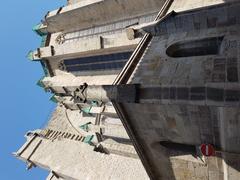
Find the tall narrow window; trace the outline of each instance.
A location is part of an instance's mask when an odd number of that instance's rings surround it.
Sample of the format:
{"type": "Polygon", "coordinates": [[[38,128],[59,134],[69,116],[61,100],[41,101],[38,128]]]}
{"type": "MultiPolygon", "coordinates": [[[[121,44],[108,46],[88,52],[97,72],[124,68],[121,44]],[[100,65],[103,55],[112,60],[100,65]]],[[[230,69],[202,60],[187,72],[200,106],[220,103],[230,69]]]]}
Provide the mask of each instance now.
{"type": "Polygon", "coordinates": [[[62,62],[60,62],[64,64],[59,64],[59,66],[63,65],[65,70],[69,72],[86,71],[100,71],[113,70],[117,70],[123,68],[123,67],[129,58],[131,56],[132,52],[122,52],[120,53],[119,53],[104,55],[95,56],[72,59],[65,60],[62,62]]]}
{"type": "Polygon", "coordinates": [[[223,38],[223,36],[220,37],[204,38],[205,39],[186,41],[178,42],[172,45],[167,48],[166,53],[168,56],[176,58],[183,57],[201,56],[210,55],[215,55],[219,54],[220,48],[223,38]]]}

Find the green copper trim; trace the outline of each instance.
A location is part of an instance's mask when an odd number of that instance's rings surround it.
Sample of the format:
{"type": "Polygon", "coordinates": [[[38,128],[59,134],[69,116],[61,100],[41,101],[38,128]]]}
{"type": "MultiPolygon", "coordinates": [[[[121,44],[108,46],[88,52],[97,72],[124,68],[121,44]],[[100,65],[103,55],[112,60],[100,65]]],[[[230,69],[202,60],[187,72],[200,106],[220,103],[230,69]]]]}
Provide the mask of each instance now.
{"type": "Polygon", "coordinates": [[[90,113],[92,106],[89,107],[80,109],[82,110],[82,111],[88,114],[90,114],[90,113]]]}
{"type": "Polygon", "coordinates": [[[32,61],[34,60],[34,52],[33,51],[29,51],[27,55],[27,58],[32,61]]]}
{"type": "Polygon", "coordinates": [[[98,102],[94,101],[92,101],[91,104],[91,106],[84,108],[81,109],[84,113],[91,114],[90,112],[91,112],[92,107],[97,107],[98,106],[98,102]]]}
{"type": "Polygon", "coordinates": [[[47,67],[44,61],[45,60],[40,60],[41,65],[44,72],[45,76],[49,76],[49,72],[47,67]]]}
{"type": "Polygon", "coordinates": [[[38,80],[36,84],[38,84],[36,85],[44,89],[45,92],[49,92],[49,89],[45,87],[45,86],[42,80],[46,77],[44,75],[42,78],[38,80]]]}
{"type": "Polygon", "coordinates": [[[42,81],[44,77],[42,78],[39,80],[38,79],[37,85],[40,87],[45,88],[45,87],[42,81]]]}
{"type": "Polygon", "coordinates": [[[92,140],[94,137],[94,135],[89,135],[85,137],[83,141],[85,143],[90,144],[92,140]]]}
{"type": "Polygon", "coordinates": [[[92,101],[91,104],[92,106],[97,107],[98,106],[98,102],[96,101],[92,101]]]}
{"type": "Polygon", "coordinates": [[[40,23],[36,25],[31,29],[35,32],[40,36],[48,35],[47,34],[47,33],[42,31],[41,27],[42,25],[42,23],[40,23]]]}
{"type": "Polygon", "coordinates": [[[55,95],[51,97],[50,100],[51,101],[55,103],[58,103],[58,101],[55,96],[55,95]]]}
{"type": "Polygon", "coordinates": [[[88,127],[90,123],[91,125],[91,122],[89,122],[85,124],[80,126],[79,127],[85,131],[88,132],[89,127],[88,127]]]}
{"type": "Polygon", "coordinates": [[[43,47],[45,47],[46,41],[47,39],[47,35],[43,35],[42,38],[40,46],[43,47]]]}

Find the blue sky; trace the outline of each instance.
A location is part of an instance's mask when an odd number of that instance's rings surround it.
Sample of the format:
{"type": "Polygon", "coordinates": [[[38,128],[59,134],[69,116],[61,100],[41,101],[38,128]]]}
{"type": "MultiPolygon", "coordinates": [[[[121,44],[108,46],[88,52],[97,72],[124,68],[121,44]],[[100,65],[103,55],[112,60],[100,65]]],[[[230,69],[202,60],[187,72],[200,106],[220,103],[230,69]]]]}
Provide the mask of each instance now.
{"type": "Polygon", "coordinates": [[[47,99],[51,96],[45,92],[35,84],[40,79],[43,74],[40,64],[36,62],[31,62],[26,59],[26,55],[29,50],[34,49],[38,47],[41,39],[31,30],[34,25],[38,23],[43,18],[47,11],[55,9],[65,4],[65,0],[17,0],[13,1],[2,1],[0,14],[1,20],[0,31],[1,51],[0,80],[1,83],[0,88],[1,103],[0,104],[1,119],[0,140],[0,168],[1,180],[41,180],[45,179],[48,173],[45,171],[37,168],[29,171],[25,170],[26,166],[23,162],[14,158],[11,153],[17,150],[25,141],[24,134],[29,130],[40,128],[47,122],[48,118],[53,110],[55,105],[47,99]]]}

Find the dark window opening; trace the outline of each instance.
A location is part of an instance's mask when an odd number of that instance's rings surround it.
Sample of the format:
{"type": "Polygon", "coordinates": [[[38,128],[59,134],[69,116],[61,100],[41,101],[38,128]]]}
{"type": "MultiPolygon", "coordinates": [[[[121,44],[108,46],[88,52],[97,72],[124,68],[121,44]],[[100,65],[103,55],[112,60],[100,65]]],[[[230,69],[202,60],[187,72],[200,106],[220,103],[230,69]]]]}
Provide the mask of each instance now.
{"type": "Polygon", "coordinates": [[[192,145],[178,143],[167,141],[161,141],[160,144],[161,145],[171,151],[178,151],[183,152],[187,154],[189,154],[196,155],[197,151],[196,150],[196,146],[192,145]]]}
{"type": "Polygon", "coordinates": [[[230,82],[237,82],[239,81],[238,76],[238,62],[237,58],[229,58],[227,61],[227,80],[230,82]]]}
{"type": "Polygon", "coordinates": [[[88,57],[84,57],[73,59],[64,60],[64,64],[68,66],[73,65],[78,65],[90,63],[99,63],[104,62],[115,61],[127,59],[128,60],[132,53],[133,52],[122,52],[124,53],[119,53],[104,55],[92,56],[88,57]]]}
{"type": "Polygon", "coordinates": [[[220,49],[223,38],[224,37],[214,37],[212,38],[208,38],[197,40],[185,41],[176,43],[172,45],[167,48],[166,53],[169,57],[175,57],[173,58],[184,57],[200,56],[211,55],[215,55],[219,54],[220,49]]]}
{"type": "Polygon", "coordinates": [[[45,76],[50,76],[50,77],[54,76],[54,74],[52,70],[51,66],[48,60],[42,60],[40,61],[45,74],[45,76]]]}
{"type": "Polygon", "coordinates": [[[76,66],[67,66],[66,69],[68,72],[85,71],[89,71],[104,70],[115,70],[123,68],[123,67],[127,61],[123,61],[119,62],[112,62],[108,63],[94,64],[88,64],[76,66]]]}
{"type": "Polygon", "coordinates": [[[225,93],[225,101],[226,101],[229,102],[227,101],[238,102],[240,99],[240,91],[234,90],[226,90],[225,93]]]}
{"type": "Polygon", "coordinates": [[[224,99],[224,90],[222,89],[212,88],[208,87],[207,90],[207,98],[208,100],[219,101],[223,101],[224,99]]]}
{"type": "Polygon", "coordinates": [[[131,56],[132,52],[122,52],[124,53],[119,53],[104,55],[95,56],[79,58],[75,59],[63,60],[64,67],[68,72],[87,71],[96,71],[113,70],[117,70],[123,68],[123,67],[131,56]]]}
{"type": "Polygon", "coordinates": [[[50,45],[51,35],[50,33],[48,34],[47,35],[45,43],[45,46],[49,46],[50,45]]]}
{"type": "Polygon", "coordinates": [[[238,68],[236,67],[231,67],[227,69],[227,78],[229,82],[238,82],[238,68]]]}

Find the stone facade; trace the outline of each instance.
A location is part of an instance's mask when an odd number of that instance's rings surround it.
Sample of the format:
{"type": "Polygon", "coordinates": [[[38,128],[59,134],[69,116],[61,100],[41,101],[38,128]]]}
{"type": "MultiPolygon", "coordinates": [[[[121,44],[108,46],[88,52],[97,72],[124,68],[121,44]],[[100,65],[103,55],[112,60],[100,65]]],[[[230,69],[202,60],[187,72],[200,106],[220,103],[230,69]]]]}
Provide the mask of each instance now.
{"type": "Polygon", "coordinates": [[[27,141],[14,155],[20,159],[26,162],[29,168],[37,166],[51,171],[47,179],[65,179],[69,180],[94,179],[149,179],[180,180],[191,179],[226,180],[239,180],[239,141],[238,130],[239,96],[235,94],[239,89],[239,54],[237,49],[239,42],[239,3],[229,0],[161,0],[69,0],[66,6],[47,13],[43,21],[33,29],[43,38],[41,47],[29,53],[28,57],[33,61],[39,61],[42,65],[46,76],[37,83],[45,90],[54,94],[52,100],[56,102],[57,106],[48,123],[42,130],[29,131],[26,135],[27,141]],[[204,143],[213,144],[218,150],[217,156],[211,157],[204,157],[199,151],[199,146],[204,143]],[[137,84],[141,85],[139,93],[130,92],[126,86],[110,92],[100,85],[113,85],[137,84]],[[129,103],[131,96],[139,96],[136,101],[129,103]],[[169,150],[168,141],[175,143],[169,150]],[[176,146],[184,148],[176,151],[176,146]],[[118,97],[111,102],[112,97],[118,97]],[[137,58],[138,62],[132,63],[137,58]]]}

